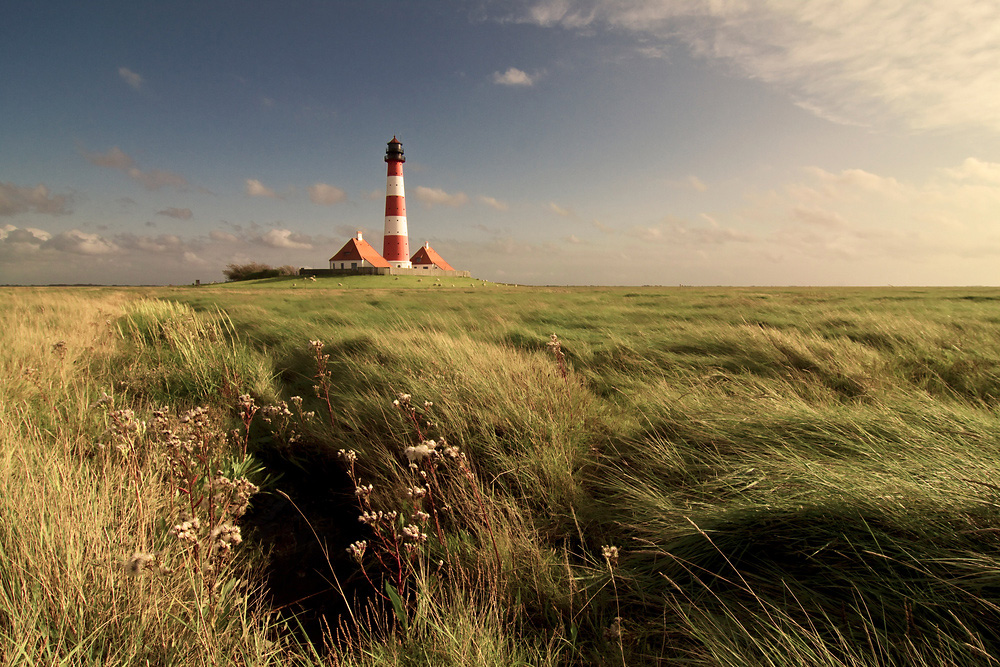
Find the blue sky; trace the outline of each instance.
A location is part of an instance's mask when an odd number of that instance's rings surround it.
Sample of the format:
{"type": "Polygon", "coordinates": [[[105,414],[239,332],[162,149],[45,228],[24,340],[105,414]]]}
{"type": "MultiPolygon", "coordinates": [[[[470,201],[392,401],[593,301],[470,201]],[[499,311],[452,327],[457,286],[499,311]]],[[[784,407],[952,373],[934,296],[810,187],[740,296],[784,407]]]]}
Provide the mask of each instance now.
{"type": "Polygon", "coordinates": [[[484,279],[532,284],[963,285],[1000,282],[1000,4],[970,0],[801,0],[794,2],[603,0],[443,1],[35,2],[8,0],[0,26],[0,283],[178,284],[218,280],[231,261],[319,267],[358,229],[380,249],[385,185],[384,145],[394,134],[403,142],[410,248],[429,241],[451,264],[484,279]]]}

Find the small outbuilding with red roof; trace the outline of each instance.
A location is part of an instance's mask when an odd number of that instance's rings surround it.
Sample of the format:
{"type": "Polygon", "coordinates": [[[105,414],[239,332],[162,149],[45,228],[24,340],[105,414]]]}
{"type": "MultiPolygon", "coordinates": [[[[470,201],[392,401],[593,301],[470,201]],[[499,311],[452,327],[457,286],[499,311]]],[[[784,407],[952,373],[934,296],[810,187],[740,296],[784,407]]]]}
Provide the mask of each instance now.
{"type": "Polygon", "coordinates": [[[434,249],[430,247],[429,243],[425,243],[410,259],[413,269],[423,269],[428,270],[434,268],[449,271],[454,271],[453,267],[444,260],[434,249]]]}
{"type": "Polygon", "coordinates": [[[355,238],[350,239],[329,261],[330,269],[358,269],[366,267],[389,268],[390,264],[369,243],[363,239],[362,233],[358,231],[355,238]]]}

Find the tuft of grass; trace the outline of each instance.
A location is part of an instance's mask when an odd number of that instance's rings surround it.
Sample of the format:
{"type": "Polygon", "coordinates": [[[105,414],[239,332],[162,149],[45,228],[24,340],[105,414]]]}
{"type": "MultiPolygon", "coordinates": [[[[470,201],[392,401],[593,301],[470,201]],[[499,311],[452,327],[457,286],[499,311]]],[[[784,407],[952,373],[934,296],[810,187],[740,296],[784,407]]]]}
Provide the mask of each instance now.
{"type": "Polygon", "coordinates": [[[193,404],[208,397],[221,396],[227,403],[234,404],[239,394],[244,390],[266,402],[274,402],[271,364],[266,357],[243,344],[230,319],[220,310],[204,314],[195,312],[190,306],[170,301],[143,299],[128,305],[117,324],[117,330],[126,347],[117,360],[124,368],[122,382],[129,392],[154,403],[185,401],[193,404]]]}
{"type": "Polygon", "coordinates": [[[8,371],[0,379],[0,539],[0,659],[7,665],[151,665],[280,664],[294,651],[277,634],[274,622],[255,600],[247,580],[250,562],[217,565],[211,581],[197,575],[167,532],[178,498],[169,478],[166,457],[147,428],[148,406],[120,385],[121,338],[115,323],[133,303],[129,294],[110,291],[8,290],[0,302],[0,313],[10,325],[0,328],[0,364],[8,371]]]}

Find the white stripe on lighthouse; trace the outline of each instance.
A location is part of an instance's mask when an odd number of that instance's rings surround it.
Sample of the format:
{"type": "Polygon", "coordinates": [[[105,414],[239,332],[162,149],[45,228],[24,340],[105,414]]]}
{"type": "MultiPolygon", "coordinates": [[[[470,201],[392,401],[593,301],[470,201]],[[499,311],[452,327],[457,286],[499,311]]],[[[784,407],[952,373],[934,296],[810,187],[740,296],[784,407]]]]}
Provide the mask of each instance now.
{"type": "Polygon", "coordinates": [[[404,197],[404,185],[402,176],[387,176],[386,195],[389,196],[397,196],[404,197]]]}
{"type": "Polygon", "coordinates": [[[406,217],[404,216],[386,216],[385,218],[384,235],[398,235],[407,236],[406,217]]]}

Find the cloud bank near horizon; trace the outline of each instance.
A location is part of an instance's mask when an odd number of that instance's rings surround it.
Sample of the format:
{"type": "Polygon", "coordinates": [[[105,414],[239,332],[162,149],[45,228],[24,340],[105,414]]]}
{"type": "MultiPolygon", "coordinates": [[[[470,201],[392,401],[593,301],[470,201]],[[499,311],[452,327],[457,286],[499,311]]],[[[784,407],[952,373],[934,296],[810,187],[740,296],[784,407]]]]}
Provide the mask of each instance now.
{"type": "MultiPolygon", "coordinates": [[[[559,236],[519,236],[506,230],[483,228],[479,240],[436,240],[435,249],[500,276],[518,267],[541,282],[570,283],[595,276],[592,266],[611,267],[602,257],[621,257],[622,273],[607,267],[601,282],[633,283],[636,267],[671,264],[681,267],[698,258],[715,263],[740,262],[748,284],[775,284],[767,279],[774,267],[823,262],[844,267],[844,274],[864,284],[879,284],[880,267],[906,257],[928,266],[956,260],[1000,262],[1000,229],[996,224],[1000,203],[1000,164],[969,157],[956,166],[941,168],[928,180],[917,184],[855,168],[835,172],[816,167],[802,168],[798,177],[779,188],[749,191],[741,204],[731,209],[684,218],[671,215],[645,224],[608,225],[597,220],[588,222],[552,201],[543,206],[570,231],[559,236]],[[563,268],[548,274],[530,263],[557,256],[572,266],[591,267],[579,276],[563,268]]],[[[27,266],[47,266],[52,282],[100,282],[97,265],[83,259],[113,261],[133,264],[138,275],[149,277],[157,267],[169,276],[181,267],[202,272],[208,281],[218,279],[227,263],[256,260],[276,265],[319,266],[342,244],[343,237],[307,235],[281,225],[268,228],[252,223],[226,225],[203,234],[106,234],[75,228],[62,230],[7,224],[0,228],[0,280],[9,281],[27,266]]],[[[426,187],[421,198],[430,205],[451,206],[468,204],[468,196],[426,187]]],[[[187,214],[176,208],[178,218],[187,214]]]]}

